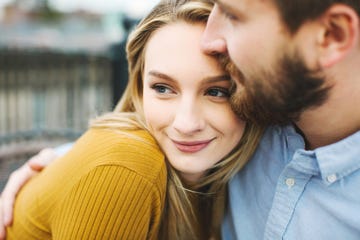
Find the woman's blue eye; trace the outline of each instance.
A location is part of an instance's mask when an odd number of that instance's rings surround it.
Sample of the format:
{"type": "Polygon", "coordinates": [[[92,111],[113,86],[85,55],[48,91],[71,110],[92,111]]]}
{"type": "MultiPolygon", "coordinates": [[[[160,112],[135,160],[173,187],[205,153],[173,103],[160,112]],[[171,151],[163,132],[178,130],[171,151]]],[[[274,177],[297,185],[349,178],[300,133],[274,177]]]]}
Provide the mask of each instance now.
{"type": "Polygon", "coordinates": [[[167,90],[167,88],[163,86],[156,86],[155,89],[160,93],[165,93],[167,90]]]}
{"type": "Polygon", "coordinates": [[[160,85],[155,85],[150,88],[154,89],[157,93],[163,94],[172,93],[173,91],[168,87],[164,85],[162,85],[158,84],[160,85]]]}
{"type": "Polygon", "coordinates": [[[214,89],[209,89],[206,94],[207,95],[214,97],[228,97],[230,96],[229,91],[225,89],[221,89],[213,88],[214,89]]]}

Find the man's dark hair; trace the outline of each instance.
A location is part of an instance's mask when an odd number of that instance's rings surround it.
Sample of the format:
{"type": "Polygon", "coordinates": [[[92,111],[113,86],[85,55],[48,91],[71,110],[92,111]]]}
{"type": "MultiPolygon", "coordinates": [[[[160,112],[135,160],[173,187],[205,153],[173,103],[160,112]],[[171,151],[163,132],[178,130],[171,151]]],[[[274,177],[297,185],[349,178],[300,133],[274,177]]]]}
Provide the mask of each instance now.
{"type": "Polygon", "coordinates": [[[344,4],[349,6],[353,8],[357,13],[360,17],[360,0],[274,0],[274,3],[277,5],[281,15],[285,23],[291,32],[295,33],[298,29],[305,21],[314,19],[322,15],[328,8],[334,4],[344,4]]]}

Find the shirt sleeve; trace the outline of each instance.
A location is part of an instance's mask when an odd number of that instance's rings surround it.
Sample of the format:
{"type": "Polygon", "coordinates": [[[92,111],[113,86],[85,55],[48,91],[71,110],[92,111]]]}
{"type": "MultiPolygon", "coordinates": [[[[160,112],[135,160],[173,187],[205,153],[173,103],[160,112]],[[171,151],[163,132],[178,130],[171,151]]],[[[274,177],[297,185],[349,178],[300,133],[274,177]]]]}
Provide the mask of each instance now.
{"type": "Polygon", "coordinates": [[[96,167],[87,174],[83,176],[65,196],[53,214],[52,229],[53,240],[74,239],[106,239],[110,240],[114,239],[156,239],[161,217],[161,195],[157,186],[137,173],[125,167],[109,165],[96,167]]]}
{"type": "Polygon", "coordinates": [[[74,144],[74,142],[70,142],[63,144],[54,148],[54,150],[57,156],[60,157],[64,156],[73,146],[74,144]]]}

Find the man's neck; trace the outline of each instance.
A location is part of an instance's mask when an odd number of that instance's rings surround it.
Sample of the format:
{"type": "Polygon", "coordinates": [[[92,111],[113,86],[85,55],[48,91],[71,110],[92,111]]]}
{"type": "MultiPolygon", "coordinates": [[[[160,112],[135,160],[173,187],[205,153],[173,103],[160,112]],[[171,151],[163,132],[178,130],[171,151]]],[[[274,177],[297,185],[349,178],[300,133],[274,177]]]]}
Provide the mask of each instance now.
{"type": "Polygon", "coordinates": [[[306,111],[301,115],[300,119],[296,124],[305,139],[307,149],[313,149],[331,144],[339,141],[360,130],[360,107],[356,104],[360,103],[360,100],[358,96],[352,96],[356,98],[346,97],[350,102],[333,99],[331,99],[321,106],[306,111]]]}

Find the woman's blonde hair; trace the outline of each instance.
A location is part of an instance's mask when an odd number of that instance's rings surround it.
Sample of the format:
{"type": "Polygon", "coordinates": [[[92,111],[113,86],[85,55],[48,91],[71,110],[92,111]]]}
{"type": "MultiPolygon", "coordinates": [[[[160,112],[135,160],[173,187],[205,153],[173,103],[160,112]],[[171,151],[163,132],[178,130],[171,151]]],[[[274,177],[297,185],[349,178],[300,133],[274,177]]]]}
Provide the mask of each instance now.
{"type": "MultiPolygon", "coordinates": [[[[161,239],[179,240],[220,238],[220,228],[226,201],[226,186],[231,177],[243,167],[253,154],[264,129],[251,123],[247,123],[242,137],[236,148],[210,170],[208,174],[195,185],[188,185],[181,180],[176,170],[167,162],[168,173],[167,194],[159,237],[161,239]]],[[[113,112],[98,118],[92,122],[92,127],[113,129],[117,131],[124,129],[147,129],[144,118],[142,99],[144,62],[147,43],[156,30],[171,23],[182,21],[191,24],[206,23],[213,5],[209,0],[163,0],[140,22],[134,31],[130,34],[127,45],[127,57],[129,65],[129,81],[126,89],[121,99],[113,112]]]]}

